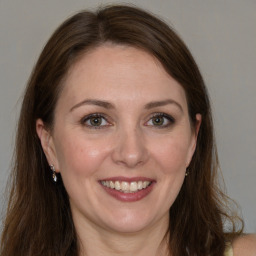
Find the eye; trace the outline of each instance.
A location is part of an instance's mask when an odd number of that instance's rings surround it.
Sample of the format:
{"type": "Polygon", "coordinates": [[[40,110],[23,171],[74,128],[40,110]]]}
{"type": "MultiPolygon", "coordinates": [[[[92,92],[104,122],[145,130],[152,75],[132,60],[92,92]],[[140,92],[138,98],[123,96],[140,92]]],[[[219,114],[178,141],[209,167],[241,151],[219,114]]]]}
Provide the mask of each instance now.
{"type": "Polygon", "coordinates": [[[81,124],[90,127],[88,128],[93,128],[97,129],[106,127],[111,125],[108,121],[106,117],[101,114],[91,114],[87,116],[83,118],[82,117],[81,124]]]}
{"type": "Polygon", "coordinates": [[[175,120],[173,117],[167,114],[163,113],[155,113],[146,124],[148,126],[154,126],[158,128],[163,128],[168,127],[173,124],[174,124],[175,120]]]}

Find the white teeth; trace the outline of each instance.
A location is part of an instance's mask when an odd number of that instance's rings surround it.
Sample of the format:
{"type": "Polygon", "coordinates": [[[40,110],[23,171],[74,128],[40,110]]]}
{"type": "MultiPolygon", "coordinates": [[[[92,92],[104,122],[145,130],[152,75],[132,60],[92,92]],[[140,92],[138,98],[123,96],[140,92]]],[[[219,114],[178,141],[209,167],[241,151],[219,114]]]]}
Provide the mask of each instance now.
{"type": "Polygon", "coordinates": [[[130,191],[133,192],[137,191],[138,189],[137,182],[131,182],[130,185],[130,191]]]}
{"type": "Polygon", "coordinates": [[[113,188],[111,189],[115,188],[115,185],[113,181],[108,182],[110,183],[110,188],[113,188]]]}
{"type": "Polygon", "coordinates": [[[149,181],[137,181],[139,182],[134,181],[129,183],[130,182],[122,181],[101,181],[101,184],[106,187],[120,191],[126,193],[133,193],[138,191],[144,189],[150,185],[152,183],[149,181]]]}
{"type": "Polygon", "coordinates": [[[142,181],[139,181],[137,187],[138,185],[138,190],[141,190],[143,188],[142,183],[142,181]]]}
{"type": "Polygon", "coordinates": [[[120,182],[119,181],[115,181],[114,185],[115,183],[115,188],[116,190],[120,190],[121,188],[120,182]]]}
{"type": "Polygon", "coordinates": [[[121,189],[124,191],[129,191],[130,186],[128,182],[121,182],[121,189]]]}
{"type": "Polygon", "coordinates": [[[142,183],[142,187],[145,188],[151,183],[149,181],[145,181],[142,183]]]}

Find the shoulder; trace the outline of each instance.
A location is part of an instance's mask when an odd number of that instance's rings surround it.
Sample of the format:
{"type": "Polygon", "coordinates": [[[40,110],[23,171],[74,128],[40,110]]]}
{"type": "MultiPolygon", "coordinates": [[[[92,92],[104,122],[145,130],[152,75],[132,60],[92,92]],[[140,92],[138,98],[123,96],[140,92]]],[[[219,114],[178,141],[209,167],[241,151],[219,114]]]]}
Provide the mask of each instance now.
{"type": "Polygon", "coordinates": [[[256,256],[256,234],[251,234],[249,235],[245,235],[241,236],[234,240],[233,244],[232,244],[234,256],[256,256]]]}

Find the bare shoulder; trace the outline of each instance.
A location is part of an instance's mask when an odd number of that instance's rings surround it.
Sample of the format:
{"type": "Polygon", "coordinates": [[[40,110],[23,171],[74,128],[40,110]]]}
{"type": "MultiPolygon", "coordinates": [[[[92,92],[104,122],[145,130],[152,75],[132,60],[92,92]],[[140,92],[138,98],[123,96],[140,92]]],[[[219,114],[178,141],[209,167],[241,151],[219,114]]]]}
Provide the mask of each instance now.
{"type": "Polygon", "coordinates": [[[245,235],[241,236],[234,241],[232,246],[233,248],[234,256],[256,256],[256,234],[247,234],[249,235],[245,235]]]}

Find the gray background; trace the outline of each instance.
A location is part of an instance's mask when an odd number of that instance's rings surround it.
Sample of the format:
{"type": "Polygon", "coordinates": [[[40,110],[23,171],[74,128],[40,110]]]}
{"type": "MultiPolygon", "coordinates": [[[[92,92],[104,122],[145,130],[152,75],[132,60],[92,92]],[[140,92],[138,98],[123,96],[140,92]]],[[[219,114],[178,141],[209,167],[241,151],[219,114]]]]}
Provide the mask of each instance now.
{"type": "MultiPolygon", "coordinates": [[[[147,9],[159,15],[175,28],[187,44],[199,65],[209,90],[213,106],[214,118],[220,161],[229,196],[237,201],[241,207],[245,222],[247,232],[256,232],[256,110],[256,0],[139,0],[137,1],[125,1],[147,9]]],[[[0,123],[0,192],[3,196],[3,193],[10,167],[11,158],[14,142],[15,129],[20,106],[21,96],[33,66],[42,48],[55,28],[66,18],[81,9],[92,8],[110,1],[66,0],[46,0],[42,1],[30,0],[0,0],[0,123]]],[[[3,209],[4,201],[2,196],[0,209],[3,209]]],[[[111,3],[116,3],[121,1],[112,1],[111,3]]]]}

